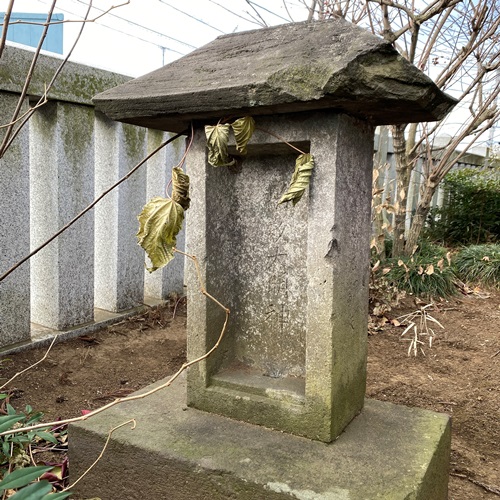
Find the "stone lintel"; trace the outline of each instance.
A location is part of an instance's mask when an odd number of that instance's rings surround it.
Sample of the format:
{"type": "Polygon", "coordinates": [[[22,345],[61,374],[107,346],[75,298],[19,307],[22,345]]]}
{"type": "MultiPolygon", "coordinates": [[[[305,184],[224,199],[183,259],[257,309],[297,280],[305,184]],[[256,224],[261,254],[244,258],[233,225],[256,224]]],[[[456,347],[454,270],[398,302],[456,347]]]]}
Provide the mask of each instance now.
{"type": "Polygon", "coordinates": [[[101,497],[107,500],[141,500],[145,499],[194,500],[216,499],[269,500],[297,499],[308,500],[372,500],[376,498],[387,500],[446,500],[447,494],[450,441],[450,420],[448,416],[421,409],[394,405],[390,403],[367,399],[362,412],[334,443],[326,444],[244,423],[185,407],[185,383],[180,379],[171,386],[140,401],[118,405],[85,422],[70,425],[69,449],[72,482],[79,477],[99,454],[110,429],[134,417],[138,423],[135,431],[125,426],[113,434],[106,456],[74,489],[79,498],[101,497]]]}
{"type": "Polygon", "coordinates": [[[160,69],[97,95],[94,99],[95,105],[112,119],[143,126],[176,132],[187,129],[191,120],[208,121],[230,116],[288,113],[321,109],[329,109],[352,115],[375,124],[391,124],[439,120],[457,103],[454,99],[440,91],[432,80],[401,56],[389,43],[365,30],[340,19],[332,19],[327,21],[296,23],[222,36],[182,58],[160,69]]]}

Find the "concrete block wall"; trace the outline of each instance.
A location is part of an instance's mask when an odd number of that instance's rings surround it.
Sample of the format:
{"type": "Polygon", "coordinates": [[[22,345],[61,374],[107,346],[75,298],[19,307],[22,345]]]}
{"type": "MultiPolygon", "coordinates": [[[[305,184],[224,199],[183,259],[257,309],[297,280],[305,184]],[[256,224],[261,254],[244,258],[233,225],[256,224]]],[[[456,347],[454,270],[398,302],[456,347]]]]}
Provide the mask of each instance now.
{"type": "MultiPolygon", "coordinates": [[[[145,254],[136,242],[137,217],[146,201],[155,196],[164,195],[171,168],[179,162],[184,150],[184,139],[178,139],[155,156],[64,233],[0,283],[0,351],[31,343],[42,330],[46,337],[57,333],[97,327],[103,310],[118,314],[106,315],[115,319],[150,300],[165,300],[171,293],[184,294],[184,260],[178,256],[168,267],[150,276],[144,268],[145,254]]],[[[0,275],[44,242],[170,136],[166,133],[113,122],[94,110],[91,99],[97,93],[126,81],[127,77],[71,63],[63,71],[64,76],[49,95],[49,102],[38,110],[0,161],[0,275]]],[[[9,123],[20,94],[31,52],[8,46],[0,64],[0,123],[9,123]]],[[[48,81],[60,61],[43,55],[30,89],[35,93],[25,98],[24,109],[37,100],[44,81],[48,81]]],[[[183,233],[178,239],[178,247],[183,249],[183,233]]]]}

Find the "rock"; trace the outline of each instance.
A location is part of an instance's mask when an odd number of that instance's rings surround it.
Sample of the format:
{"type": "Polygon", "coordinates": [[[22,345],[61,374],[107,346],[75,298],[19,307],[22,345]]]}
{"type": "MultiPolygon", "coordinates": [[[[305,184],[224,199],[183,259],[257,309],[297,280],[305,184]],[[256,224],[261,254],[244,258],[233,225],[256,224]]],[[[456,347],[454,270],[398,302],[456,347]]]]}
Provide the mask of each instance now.
{"type": "Polygon", "coordinates": [[[292,23],[275,27],[225,35],[160,69],[99,94],[93,99],[96,107],[115,120],[158,129],[179,132],[187,128],[191,120],[206,122],[228,116],[285,113],[324,109],[332,109],[370,121],[374,125],[440,120],[457,103],[454,99],[440,91],[432,80],[401,56],[389,43],[361,28],[339,18],[320,22],[292,23]]]}

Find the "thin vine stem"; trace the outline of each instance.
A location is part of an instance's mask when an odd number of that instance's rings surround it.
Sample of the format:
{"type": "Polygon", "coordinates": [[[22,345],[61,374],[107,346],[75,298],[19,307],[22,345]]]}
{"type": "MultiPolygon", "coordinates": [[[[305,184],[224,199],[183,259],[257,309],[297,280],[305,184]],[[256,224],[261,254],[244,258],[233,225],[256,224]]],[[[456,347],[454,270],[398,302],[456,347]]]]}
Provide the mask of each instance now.
{"type": "Polygon", "coordinates": [[[284,143],[301,154],[306,154],[305,152],[294,146],[290,143],[288,142],[282,137],[266,129],[264,129],[260,127],[255,127],[255,130],[259,130],[272,136],[284,143]]]}
{"type": "Polygon", "coordinates": [[[7,386],[14,380],[19,376],[33,368],[45,360],[55,343],[59,335],[55,335],[50,344],[43,357],[33,364],[22,370],[18,372],[14,375],[6,382],[0,386],[0,391],[4,389],[7,386]]]}
{"type": "Polygon", "coordinates": [[[205,360],[218,348],[224,337],[229,319],[230,310],[210,294],[206,290],[196,256],[174,249],[174,252],[178,253],[187,257],[194,263],[196,269],[199,285],[199,291],[223,309],[225,313],[225,319],[218,338],[214,345],[204,354],[188,362],[186,362],[164,383],[144,393],[134,395],[116,399],[113,401],[82,416],[67,419],[7,430],[0,433],[0,436],[16,434],[33,431],[39,429],[84,421],[118,404],[130,401],[134,401],[143,399],[161,390],[170,386],[181,374],[191,366],[205,360]]]}
{"type": "MultiPolygon", "coordinates": [[[[183,168],[187,155],[191,148],[193,142],[194,136],[194,129],[192,121],[191,124],[191,133],[188,144],[184,153],[179,163],[173,168],[183,168]]],[[[172,184],[172,179],[171,177],[165,189],[165,193],[168,198],[172,198],[169,194],[169,189],[172,184]]]]}
{"type": "Polygon", "coordinates": [[[62,490],[63,492],[75,487],[75,485],[79,483],[97,464],[102,458],[108,446],[113,433],[117,430],[131,423],[131,430],[134,430],[136,427],[136,419],[131,419],[127,421],[114,427],[108,431],[108,435],[104,445],[100,453],[96,459],[80,476],[75,482],[62,490]]]}
{"type": "Polygon", "coordinates": [[[70,227],[88,212],[101,200],[108,194],[126,180],[134,173],[145,163],[159,151],[164,147],[178,138],[183,135],[187,135],[189,131],[185,130],[164,142],[135,166],[124,176],[106,190],[89,205],[58,231],[51,237],[19,261],[7,271],[0,276],[0,283],[25,262],[44,248],[70,227]]]}
{"type": "Polygon", "coordinates": [[[198,260],[195,256],[184,252],[174,248],[173,251],[189,258],[193,261],[197,274],[198,280],[200,284],[200,292],[206,296],[217,304],[228,314],[230,313],[230,310],[227,308],[215,298],[210,294],[207,291],[204,285],[198,260]]]}

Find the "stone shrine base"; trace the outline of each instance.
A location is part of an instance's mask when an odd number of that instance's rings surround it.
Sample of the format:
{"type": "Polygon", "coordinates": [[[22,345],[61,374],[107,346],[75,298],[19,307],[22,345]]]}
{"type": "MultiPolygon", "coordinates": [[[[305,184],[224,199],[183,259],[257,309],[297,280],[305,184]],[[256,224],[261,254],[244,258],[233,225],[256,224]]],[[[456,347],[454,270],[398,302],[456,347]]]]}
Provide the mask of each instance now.
{"type": "Polygon", "coordinates": [[[98,456],[110,429],[132,418],[137,420],[136,430],[127,425],[114,433],[104,456],[96,466],[73,490],[77,498],[99,497],[103,500],[213,500],[236,499],[257,500],[292,499],[311,500],[447,500],[447,493],[451,430],[449,416],[374,400],[367,400],[363,411],[334,443],[325,444],[199,411],[185,406],[186,392],[185,382],[178,380],[170,387],[141,400],[118,405],[88,421],[70,425],[70,448],[71,480],[75,481],[98,456]]]}

